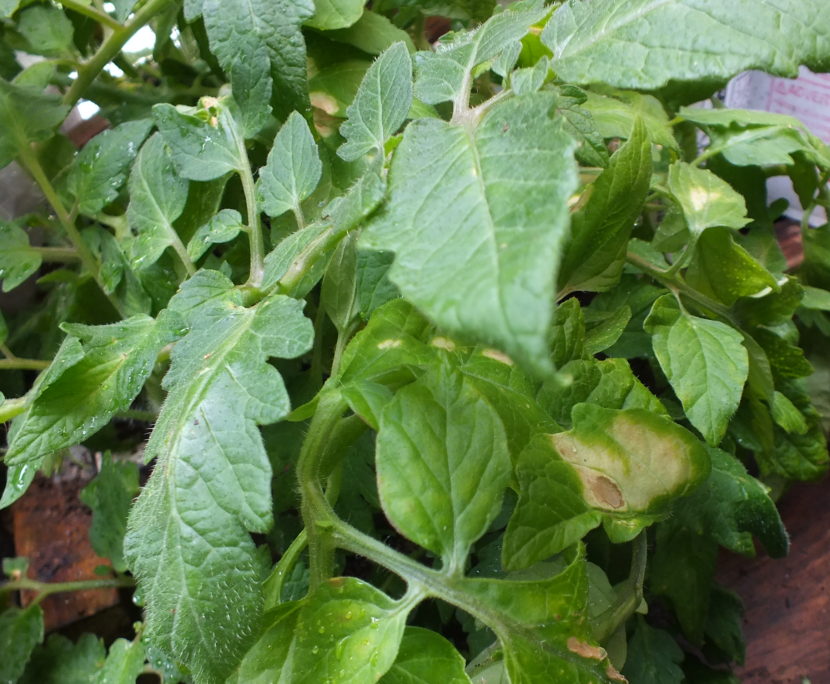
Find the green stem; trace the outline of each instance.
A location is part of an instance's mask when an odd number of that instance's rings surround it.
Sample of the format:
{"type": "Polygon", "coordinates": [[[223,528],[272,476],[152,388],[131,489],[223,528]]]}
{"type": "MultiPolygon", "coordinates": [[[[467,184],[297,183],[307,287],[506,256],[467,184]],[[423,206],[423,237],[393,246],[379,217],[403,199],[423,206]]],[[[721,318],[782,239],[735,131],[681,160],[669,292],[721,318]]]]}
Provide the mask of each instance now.
{"type": "Polygon", "coordinates": [[[277,606],[280,602],[285,581],[292,573],[294,568],[308,545],[307,529],[303,529],[285,551],[264,584],[265,609],[267,610],[277,606]]]}
{"type": "Polygon", "coordinates": [[[38,185],[55,212],[60,224],[73,246],[78,257],[85,268],[91,275],[115,309],[122,317],[127,318],[126,313],[120,303],[112,294],[107,292],[101,277],[99,264],[97,259],[87,246],[76,227],[69,213],[45,173],[36,155],[30,146],[24,144],[19,147],[20,160],[38,185]]]}
{"type": "Polygon", "coordinates": [[[58,0],[59,3],[66,8],[92,19],[101,24],[105,25],[114,30],[118,30],[123,27],[119,22],[109,15],[87,4],[73,0],[58,0]]]}
{"type": "Polygon", "coordinates": [[[64,96],[64,104],[74,105],[83,95],[86,89],[95,79],[105,66],[115,58],[129,39],[158,13],[170,5],[171,0],[150,0],[137,11],[129,22],[113,30],[112,34],[105,40],[91,59],[78,70],[78,75],[73,84],[64,96]]]}
{"type": "Polygon", "coordinates": [[[737,326],[731,313],[728,308],[691,287],[679,276],[656,268],[643,259],[629,251],[626,256],[627,262],[636,267],[666,287],[675,294],[680,293],[697,303],[702,308],[720,317],[729,321],[737,326]]]}
{"type": "Polygon", "coordinates": [[[123,576],[110,579],[98,579],[56,583],[48,583],[26,578],[11,581],[0,584],[0,594],[14,591],[29,590],[38,592],[38,595],[31,604],[36,604],[52,594],[96,589],[119,588],[130,588],[135,586],[134,580],[130,577],[123,576]]]}
{"type": "Polygon", "coordinates": [[[247,231],[250,245],[250,267],[249,278],[246,285],[257,288],[262,284],[264,273],[264,243],[261,226],[260,216],[256,198],[256,189],[252,171],[243,139],[237,135],[237,146],[240,159],[243,163],[242,168],[238,169],[246,202],[247,222],[247,231]]]}
{"type": "Polygon", "coordinates": [[[643,599],[643,587],[647,562],[647,533],[643,530],[633,542],[631,566],[628,578],[615,588],[615,592],[619,597],[616,603],[592,620],[594,638],[600,643],[607,641],[636,611],[643,599]]]}
{"type": "Polygon", "coordinates": [[[321,482],[321,466],[326,455],[331,436],[347,407],[347,403],[338,391],[334,391],[324,388],[320,393],[317,407],[299,456],[297,467],[297,476],[302,496],[302,513],[305,527],[307,531],[309,549],[310,583],[313,589],[333,574],[333,549],[330,531],[331,516],[336,517],[322,489],[321,482]],[[322,501],[322,510],[318,504],[322,501]]]}
{"type": "Polygon", "coordinates": [[[131,409],[130,409],[116,413],[116,418],[127,419],[142,422],[153,423],[158,419],[158,415],[156,412],[150,411],[131,409]]]}
{"type": "Polygon", "coordinates": [[[10,358],[0,359],[0,370],[43,370],[50,365],[50,361],[12,357],[10,358]]]}
{"type": "Polygon", "coordinates": [[[31,249],[37,252],[44,262],[56,262],[61,263],[80,259],[78,252],[74,247],[54,247],[32,246],[31,249]]]}
{"type": "Polygon", "coordinates": [[[0,404],[0,423],[4,423],[7,422],[23,412],[26,408],[28,404],[28,397],[24,395],[23,397],[11,399],[7,399],[0,404]]]}

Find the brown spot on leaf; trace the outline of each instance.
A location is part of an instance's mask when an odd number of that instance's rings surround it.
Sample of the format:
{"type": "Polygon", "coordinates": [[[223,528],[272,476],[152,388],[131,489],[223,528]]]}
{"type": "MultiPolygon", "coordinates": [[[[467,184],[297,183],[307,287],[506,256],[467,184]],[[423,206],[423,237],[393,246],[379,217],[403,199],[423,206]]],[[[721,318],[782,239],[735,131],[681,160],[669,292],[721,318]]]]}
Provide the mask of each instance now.
{"type": "Polygon", "coordinates": [[[628,682],[627,678],[623,675],[611,665],[609,664],[606,670],[606,675],[610,680],[615,681],[626,683],[628,682]]]}
{"type": "Polygon", "coordinates": [[[601,647],[590,644],[575,637],[569,637],[566,643],[568,650],[584,658],[592,659],[601,661],[607,657],[606,651],[601,647]]]}

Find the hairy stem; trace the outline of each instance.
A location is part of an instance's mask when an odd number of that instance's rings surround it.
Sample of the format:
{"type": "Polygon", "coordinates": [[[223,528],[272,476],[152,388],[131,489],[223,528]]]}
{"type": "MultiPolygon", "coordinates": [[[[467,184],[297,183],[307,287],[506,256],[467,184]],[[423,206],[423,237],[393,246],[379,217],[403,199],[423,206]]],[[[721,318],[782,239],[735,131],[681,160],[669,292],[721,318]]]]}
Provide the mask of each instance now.
{"type": "Polygon", "coordinates": [[[26,578],[21,578],[0,584],[0,595],[8,592],[24,590],[30,590],[39,593],[31,604],[36,604],[52,594],[95,589],[122,588],[130,588],[136,586],[134,581],[131,577],[123,576],[115,578],[97,579],[55,583],[42,582],[26,578]]]}
{"type": "Polygon", "coordinates": [[[247,285],[255,288],[262,284],[264,273],[264,244],[259,211],[257,203],[255,183],[244,142],[241,136],[237,136],[237,145],[239,157],[243,163],[238,171],[241,180],[246,203],[247,221],[246,231],[249,237],[250,251],[250,270],[247,285]]]}
{"type": "Polygon", "coordinates": [[[30,146],[24,144],[20,146],[20,161],[38,185],[55,212],[59,222],[66,234],[83,266],[91,275],[117,312],[123,317],[127,317],[124,309],[118,300],[112,294],[107,292],[100,274],[100,266],[97,259],[84,242],[73,220],[47,176],[34,152],[30,146]]]}
{"type": "Polygon", "coordinates": [[[122,25],[115,19],[108,14],[97,9],[88,4],[74,0],[57,0],[61,5],[68,9],[92,19],[98,23],[106,26],[114,30],[118,30],[122,29],[122,25]]]}
{"type": "Polygon", "coordinates": [[[64,97],[64,103],[74,105],[83,95],[86,89],[95,79],[107,64],[115,58],[129,39],[158,13],[170,6],[171,0],[148,0],[148,2],[135,13],[130,21],[123,26],[119,25],[102,44],[92,58],[78,70],[78,76],[64,97]]]}
{"type": "Polygon", "coordinates": [[[323,389],[319,396],[319,402],[300,453],[297,468],[297,476],[302,496],[302,514],[308,537],[310,573],[310,582],[312,589],[331,576],[333,569],[333,560],[330,517],[325,513],[332,510],[323,492],[321,485],[321,466],[331,434],[336,427],[347,407],[346,403],[339,392],[323,389]],[[319,508],[319,501],[323,501],[323,510],[319,508]]]}
{"type": "Polygon", "coordinates": [[[51,263],[55,262],[60,263],[80,260],[80,256],[77,250],[73,247],[54,247],[32,246],[31,249],[37,252],[43,261],[51,263]]]}
{"type": "Polygon", "coordinates": [[[0,370],[42,370],[46,368],[50,365],[50,361],[15,357],[0,359],[0,370]]]}

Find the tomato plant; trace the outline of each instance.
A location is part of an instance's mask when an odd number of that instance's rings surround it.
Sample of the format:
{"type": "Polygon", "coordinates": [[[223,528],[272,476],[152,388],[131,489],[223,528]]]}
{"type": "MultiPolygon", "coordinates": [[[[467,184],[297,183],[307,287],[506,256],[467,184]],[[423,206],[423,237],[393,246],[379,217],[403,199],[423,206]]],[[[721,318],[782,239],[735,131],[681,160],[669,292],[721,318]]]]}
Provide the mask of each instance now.
{"type": "Polygon", "coordinates": [[[564,3],[427,0],[117,0],[0,1],[0,166],[17,162],[45,199],[30,212],[0,223],[0,277],[6,292],[34,282],[27,307],[2,325],[2,418],[8,425],[2,507],[10,506],[74,444],[111,452],[82,497],[93,510],[92,544],[112,564],[107,576],[59,587],[28,578],[24,559],[6,559],[2,597],[31,588],[36,600],[0,614],[1,680],[130,682],[147,672],[171,682],[615,682],[652,683],[730,681],[721,664],[742,660],[739,599],[713,582],[718,547],[752,555],[756,538],[773,557],[787,554],[788,539],[773,500],[791,481],[819,478],[829,461],[812,364],[826,369],[830,274],[828,228],[808,226],[812,210],[828,205],[829,148],[793,117],[725,108],[715,92],[740,71],[758,69],[785,76],[830,68],[830,7],[825,0],[568,0],[564,3]],[[44,639],[41,597],[88,586],[133,587],[144,621],[107,648],[98,637],[44,639]],[[766,202],[766,179],[789,175],[805,209],[803,266],[789,269],[774,236],[781,204],[766,202]],[[126,419],[144,421],[149,478],[139,487],[138,465],[119,456],[111,427],[126,419]],[[61,125],[76,104],[96,105],[110,126],[77,151],[61,125]]]}

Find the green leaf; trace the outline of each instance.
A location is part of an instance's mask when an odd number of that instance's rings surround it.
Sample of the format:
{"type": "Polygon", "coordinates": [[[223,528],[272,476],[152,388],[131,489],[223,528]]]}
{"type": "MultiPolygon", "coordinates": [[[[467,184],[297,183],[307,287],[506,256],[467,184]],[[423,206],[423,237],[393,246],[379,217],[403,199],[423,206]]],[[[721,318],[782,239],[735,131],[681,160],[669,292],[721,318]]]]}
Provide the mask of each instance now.
{"type": "Polygon", "coordinates": [[[628,644],[628,655],[623,672],[630,682],[641,684],[683,684],[685,680],[684,674],[679,665],[683,661],[684,653],[672,636],[664,630],[651,627],[642,617],[638,617],[633,635],[628,644]]]}
{"type": "Polygon", "coordinates": [[[540,371],[550,369],[547,342],[555,284],[554,268],[568,221],[567,200],[577,183],[571,158],[572,139],[548,114],[555,100],[548,92],[509,99],[490,108],[473,132],[436,119],[418,120],[409,125],[391,163],[389,208],[363,233],[367,245],[397,253],[389,275],[402,293],[441,327],[499,347],[517,361],[540,371]]]}
{"type": "Polygon", "coordinates": [[[551,353],[554,366],[558,368],[570,361],[584,357],[584,343],[585,333],[584,318],[579,301],[575,298],[570,298],[561,303],[556,309],[553,316],[551,342],[551,353]]]}
{"type": "Polygon", "coordinates": [[[152,125],[151,121],[147,119],[127,122],[97,135],[81,150],[70,169],[67,181],[70,191],[78,201],[78,208],[81,213],[93,216],[101,212],[103,208],[114,200],[127,177],[129,167],[135,157],[139,147],[147,136],[152,125]]]}
{"type": "Polygon", "coordinates": [[[0,78],[0,119],[5,123],[0,130],[0,168],[5,167],[26,147],[32,142],[37,142],[49,138],[63,121],[69,110],[68,106],[62,104],[59,96],[43,93],[38,87],[25,87],[11,84],[0,78]]]}
{"type": "Polygon", "coordinates": [[[141,674],[144,667],[145,657],[144,648],[140,639],[131,642],[121,638],[112,643],[102,669],[98,671],[97,677],[92,680],[93,684],[134,684],[141,674]]]}
{"type": "Polygon", "coordinates": [[[517,580],[477,579],[464,578],[458,583],[462,589],[487,607],[492,627],[500,639],[511,684],[534,684],[541,681],[573,682],[581,684],[592,682],[606,682],[618,675],[608,663],[604,649],[589,643],[584,617],[587,608],[588,588],[584,557],[580,549],[564,569],[556,575],[542,579],[517,580]]]}
{"type": "Polygon", "coordinates": [[[115,16],[118,21],[123,23],[129,16],[137,2],[137,0],[113,0],[113,4],[115,7],[115,16]]]}
{"type": "Polygon", "coordinates": [[[600,524],[603,513],[591,508],[584,500],[579,476],[570,465],[561,460],[548,435],[538,435],[517,458],[516,473],[519,484],[519,499],[505,533],[502,552],[502,563],[505,569],[512,570],[526,568],[563,550],[583,537],[586,533],[600,524]]]}
{"type": "Polygon", "coordinates": [[[306,49],[300,25],[314,14],[313,0],[199,0],[212,52],[231,79],[234,97],[242,111],[241,123],[247,137],[256,133],[267,121],[269,101],[274,107],[274,114],[281,118],[293,110],[308,110],[306,49]]]}
{"type": "Polygon", "coordinates": [[[589,306],[584,312],[586,328],[585,339],[585,351],[589,357],[604,351],[616,343],[624,331],[631,318],[631,308],[624,306],[614,311],[601,311],[593,309],[589,306]]]}
{"type": "Polygon", "coordinates": [[[4,655],[0,663],[0,682],[16,682],[22,674],[35,647],[43,640],[44,632],[43,613],[39,605],[31,605],[23,610],[13,606],[0,613],[0,641],[4,646],[4,655]]]}
{"type": "Polygon", "coordinates": [[[585,402],[611,409],[627,409],[640,408],[662,416],[668,414],[660,402],[636,377],[625,359],[612,358],[599,361],[594,359],[588,360],[575,360],[562,367],[559,375],[565,382],[557,378],[545,382],[539,391],[537,398],[546,411],[560,424],[569,426],[571,422],[571,411],[576,404],[585,402]]]}
{"type": "Polygon", "coordinates": [[[354,46],[366,53],[372,55],[378,55],[395,43],[401,41],[405,43],[409,52],[414,52],[415,49],[409,34],[396,26],[385,16],[366,9],[359,20],[350,27],[327,32],[326,36],[330,39],[354,46]]]}
{"type": "Polygon", "coordinates": [[[301,203],[310,196],[317,186],[322,173],[322,167],[316,144],[306,121],[299,113],[293,111],[278,133],[267,159],[267,164],[261,169],[257,189],[258,199],[265,213],[274,218],[290,210],[298,217],[302,216],[301,203]]]}
{"type": "Polygon", "coordinates": [[[55,57],[68,55],[73,52],[73,25],[61,9],[47,5],[36,5],[25,8],[18,16],[17,29],[28,43],[31,51],[37,54],[55,57]]]}
{"type": "Polygon", "coordinates": [[[470,547],[487,529],[496,516],[510,475],[510,461],[503,427],[497,414],[469,381],[448,369],[440,369],[426,374],[416,382],[399,390],[382,415],[376,453],[379,495],[385,513],[396,528],[413,541],[441,556],[448,568],[462,568],[470,547]]]}
{"type": "Polygon", "coordinates": [[[289,413],[289,399],[278,371],[266,363],[267,357],[292,358],[310,349],[313,335],[311,323],[302,315],[302,302],[273,294],[251,309],[242,306],[242,296],[222,274],[203,270],[189,280],[169,306],[183,316],[190,332],[174,348],[171,368],[164,380],[168,395],[145,451],[146,460],[157,458],[156,468],[130,514],[124,554],[146,600],[146,641],[191,670],[198,681],[216,681],[228,675],[254,636],[262,605],[260,585],[265,570],[247,531],[265,532],[271,525],[271,468],[256,425],[275,422],[289,413]]]}
{"type": "Polygon", "coordinates": [[[390,670],[379,680],[380,684],[430,684],[438,681],[448,684],[472,684],[465,671],[465,660],[452,644],[440,635],[433,631],[416,627],[406,627],[396,659],[390,670]]]}
{"type": "Polygon", "coordinates": [[[341,241],[330,262],[323,280],[321,290],[321,304],[341,335],[347,334],[350,325],[358,313],[356,309],[357,249],[357,237],[354,233],[349,235],[341,241]]]}
{"type": "Polygon", "coordinates": [[[504,354],[494,349],[477,347],[459,364],[459,369],[472,383],[497,412],[503,423],[511,455],[514,459],[524,448],[533,435],[540,430],[553,432],[561,428],[550,417],[535,399],[537,385],[504,354]]]}
{"type": "Polygon", "coordinates": [[[352,25],[362,17],[365,0],[314,0],[315,11],[313,16],[305,22],[306,25],[322,30],[342,29],[352,25]]]}
{"type": "Polygon", "coordinates": [[[696,244],[693,258],[686,272],[686,282],[697,290],[715,298],[730,306],[741,297],[761,295],[764,290],[778,290],[779,286],[774,276],[734,240],[730,231],[724,228],[712,228],[703,233],[696,244]]]}
{"type": "Polygon", "coordinates": [[[164,141],[170,148],[172,161],[179,175],[184,178],[199,181],[212,180],[243,168],[240,149],[242,145],[236,124],[227,106],[217,105],[217,111],[175,106],[165,103],[153,106],[154,120],[164,141]]]}
{"type": "Polygon", "coordinates": [[[642,120],[645,124],[653,143],[674,150],[678,149],[669,117],[660,101],[653,96],[630,91],[622,91],[609,88],[602,88],[602,94],[592,91],[585,92],[586,100],[582,105],[591,115],[596,126],[604,139],[621,138],[628,140],[638,119],[642,120]]]}
{"type": "Polygon", "coordinates": [[[232,681],[241,684],[249,682],[290,682],[294,684],[316,684],[327,681],[350,682],[375,682],[393,665],[403,633],[407,616],[412,606],[405,599],[394,601],[374,587],[355,578],[341,577],[327,580],[307,598],[298,602],[281,605],[266,615],[267,629],[245,657],[232,681]]]}
{"type": "Polygon", "coordinates": [[[726,324],[697,317],[681,311],[672,295],[665,295],[655,302],[644,327],[651,334],[654,352],[661,367],[680,401],[689,420],[701,433],[709,444],[716,445],[721,441],[731,417],[738,407],[749,370],[748,355],[740,333],[726,324]]]}
{"type": "Polygon", "coordinates": [[[710,597],[709,613],[705,627],[705,640],[727,655],[730,660],[743,665],[745,656],[745,647],[743,637],[743,627],[744,607],[741,599],[737,594],[716,585],[710,597]]]}
{"type": "MultiPolygon", "coordinates": [[[[609,153],[602,135],[590,111],[581,106],[587,98],[587,93],[572,86],[565,86],[560,89],[559,98],[557,102],[557,110],[563,117],[565,128],[574,138],[578,144],[575,156],[582,164],[604,168],[608,166],[609,158],[609,153]]],[[[628,138],[627,132],[625,136],[619,136],[628,138]]]]}
{"type": "Polygon", "coordinates": [[[188,182],[177,174],[173,167],[170,151],[159,134],[154,134],[141,148],[130,175],[129,186],[130,200],[126,215],[133,236],[127,246],[132,265],[137,268],[148,267],[157,261],[167,247],[182,244],[173,223],[182,213],[187,202],[188,182]]]}
{"type": "Polygon", "coordinates": [[[586,192],[590,193],[587,205],[573,215],[570,238],[565,248],[559,276],[559,291],[606,291],[618,281],[624,264],[626,247],[634,224],[641,212],[648,192],[652,173],[651,144],[644,123],[637,119],[628,141],[612,156],[609,165],[586,192]]]}
{"type": "Polygon", "coordinates": [[[385,183],[376,172],[370,171],[359,179],[345,194],[332,200],[323,210],[320,223],[314,223],[288,236],[265,258],[263,283],[262,287],[267,289],[278,281],[285,279],[291,281],[290,290],[294,296],[305,296],[316,284],[323,275],[332,253],[345,234],[365,220],[379,205],[383,199],[385,191],[385,183]]]}
{"type": "Polygon", "coordinates": [[[531,26],[543,18],[550,10],[537,2],[527,2],[491,17],[475,31],[444,36],[441,51],[418,53],[416,57],[417,75],[415,86],[415,97],[428,104],[434,104],[464,96],[470,85],[467,79],[476,66],[493,58],[524,36],[531,26]]]}
{"type": "MultiPolygon", "coordinates": [[[[49,387],[52,382],[61,377],[64,371],[71,367],[83,358],[84,352],[79,340],[75,337],[67,336],[61,344],[49,367],[38,376],[29,391],[30,402],[34,402],[43,391],[49,387]]],[[[5,488],[0,503],[0,509],[8,507],[24,494],[33,480],[43,460],[43,456],[33,458],[32,463],[12,464],[6,462],[8,469],[5,488]]]]}
{"type": "Polygon", "coordinates": [[[673,522],[714,541],[729,550],[751,556],[756,554],[752,534],[757,536],[771,557],[783,557],[789,549],[789,539],[776,507],[769,495],[769,488],[747,473],[746,469],[738,459],[722,450],[710,448],[709,453],[713,467],[708,478],[700,487],[676,506],[673,513],[673,522]]]}
{"type": "Polygon", "coordinates": [[[796,163],[792,155],[799,151],[815,163],[826,168],[830,165],[830,151],[820,139],[810,133],[803,123],[794,117],[770,112],[735,109],[706,109],[682,107],[679,116],[702,127],[711,138],[710,149],[715,150],[730,163],[737,166],[782,164],[789,165],[796,163]]]}
{"type": "Polygon", "coordinates": [[[771,414],[774,421],[788,433],[803,434],[808,431],[808,425],[805,418],[798,409],[788,397],[780,392],[774,391],[770,405],[771,414]]]}
{"type": "Polygon", "coordinates": [[[128,408],[153,369],[158,351],[176,337],[164,321],[158,322],[147,316],[135,316],[122,322],[101,326],[64,323],[61,327],[81,345],[82,356],[78,359],[75,344],[65,345],[53,363],[56,372],[49,374],[23,413],[14,419],[9,434],[9,444],[5,459],[8,464],[39,464],[42,457],[59,449],[80,443],[109,422],[113,415],[128,408]],[[61,356],[71,354],[74,362],[67,366],[61,356]]]}
{"type": "Polygon", "coordinates": [[[830,43],[826,33],[826,6],[822,0],[781,0],[759,4],[753,0],[740,0],[714,5],[696,0],[596,0],[590,3],[568,0],[555,14],[542,33],[542,41],[554,52],[553,67],[563,81],[578,83],[605,83],[615,87],[635,89],[656,89],[672,81],[708,81],[716,85],[745,70],[757,69],[784,76],[795,77],[801,63],[820,71],[827,66],[830,43]],[[678,34],[677,27],[685,29],[678,34]]]}
{"type": "Polygon", "coordinates": [[[0,18],[9,18],[17,9],[20,3],[20,0],[0,0],[0,18]]]}
{"type": "Polygon", "coordinates": [[[379,157],[383,159],[385,142],[400,128],[407,116],[412,102],[412,61],[405,43],[399,41],[386,50],[372,65],[365,74],[354,100],[347,110],[347,120],[341,125],[340,134],[347,140],[336,152],[345,161],[354,161],[372,151],[379,157]]]}
{"type": "Polygon", "coordinates": [[[195,262],[205,254],[213,244],[230,242],[243,230],[244,226],[241,216],[238,211],[231,209],[223,209],[205,224],[199,227],[187,245],[187,254],[191,261],[195,262]]]}
{"type": "Polygon", "coordinates": [[[390,252],[383,252],[372,250],[358,249],[357,257],[358,263],[356,287],[360,313],[365,318],[387,302],[400,296],[398,289],[388,278],[388,272],[394,260],[394,254],[390,252]]]}
{"type": "Polygon", "coordinates": [[[0,276],[3,280],[3,292],[9,292],[21,284],[40,268],[42,260],[40,254],[30,246],[28,234],[14,223],[0,221],[0,276]]]}
{"type": "Polygon", "coordinates": [[[774,377],[778,380],[808,377],[813,371],[813,367],[805,357],[802,349],[778,334],[766,328],[758,328],[752,332],[752,336],[763,349],[770,363],[774,377]]]}
{"type": "Polygon", "coordinates": [[[114,568],[120,573],[127,570],[123,552],[123,544],[129,508],[139,489],[139,477],[138,468],[135,463],[124,461],[114,461],[110,454],[105,454],[101,470],[92,481],[83,488],[80,495],[81,501],[92,510],[92,522],[89,532],[91,543],[96,553],[111,560],[114,568]]]}
{"type": "Polygon", "coordinates": [[[728,184],[709,170],[697,168],[683,162],[676,162],[670,167],[667,182],[672,195],[681,207],[689,230],[695,241],[707,228],[720,227],[739,229],[751,221],[746,215],[745,199],[728,184]]]}
{"type": "Polygon", "coordinates": [[[657,526],[655,551],[650,555],[649,586],[655,594],[666,597],[670,601],[681,627],[687,638],[697,645],[701,644],[709,607],[709,602],[718,552],[717,544],[685,527],[676,525],[671,519],[657,526]]]}
{"type": "Polygon", "coordinates": [[[65,684],[69,682],[93,682],[105,657],[103,642],[92,634],[86,633],[81,636],[77,643],[73,643],[62,635],[56,634],[51,635],[45,644],[36,649],[21,679],[19,684],[65,684]]]}
{"type": "Polygon", "coordinates": [[[431,325],[403,298],[391,301],[374,312],[365,328],[354,337],[344,351],[340,366],[340,380],[344,385],[361,380],[371,380],[377,382],[387,382],[403,372],[408,381],[412,379],[412,373],[405,371],[406,367],[426,366],[435,363],[435,351],[423,340],[431,330],[431,325]]]}

